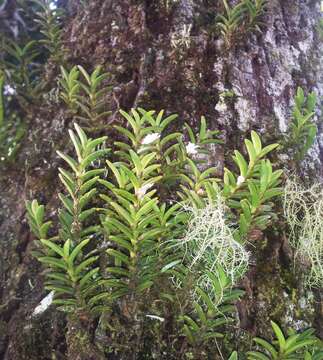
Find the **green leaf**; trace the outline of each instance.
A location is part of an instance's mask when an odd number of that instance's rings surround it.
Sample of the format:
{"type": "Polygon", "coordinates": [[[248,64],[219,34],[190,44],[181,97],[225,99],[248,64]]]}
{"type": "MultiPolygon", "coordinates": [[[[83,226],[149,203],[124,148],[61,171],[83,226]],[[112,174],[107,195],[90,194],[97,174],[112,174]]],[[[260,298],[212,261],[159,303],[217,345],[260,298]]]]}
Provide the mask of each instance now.
{"type": "Polygon", "coordinates": [[[58,195],[60,200],[61,200],[65,207],[69,212],[72,216],[74,214],[73,203],[71,200],[62,194],[60,194],[58,195]]]}
{"type": "Polygon", "coordinates": [[[130,260],[128,256],[117,250],[112,249],[108,249],[107,252],[110,255],[114,257],[120,261],[121,262],[127,265],[130,265],[130,260]]]}
{"type": "Polygon", "coordinates": [[[63,255],[64,259],[68,259],[70,251],[71,241],[69,238],[64,244],[63,249],[63,255]]]}
{"type": "Polygon", "coordinates": [[[287,349],[286,348],[285,354],[288,355],[296,352],[300,349],[308,346],[313,345],[315,344],[317,340],[315,339],[305,339],[298,342],[298,343],[293,346],[292,346],[287,349]]]}
{"type": "Polygon", "coordinates": [[[259,136],[255,131],[251,131],[251,135],[252,141],[256,154],[258,155],[260,154],[262,150],[262,146],[261,141],[259,136]]]}
{"type": "Polygon", "coordinates": [[[91,85],[91,80],[89,75],[84,68],[80,65],[77,66],[78,68],[82,73],[88,84],[91,85]]]}
{"type": "Polygon", "coordinates": [[[75,259],[81,252],[82,249],[89,243],[90,239],[86,239],[82,241],[72,250],[72,251],[68,259],[68,262],[69,266],[72,266],[75,259]]]}
{"type": "Polygon", "coordinates": [[[107,154],[110,150],[108,149],[101,149],[103,150],[98,150],[93,152],[84,159],[83,160],[81,164],[82,168],[85,169],[93,162],[97,160],[107,154]]]}
{"type": "Polygon", "coordinates": [[[99,257],[97,256],[93,256],[89,258],[88,258],[82,262],[76,267],[75,271],[75,275],[79,275],[81,272],[82,271],[92,264],[97,261],[99,257]]]}
{"type": "Polygon", "coordinates": [[[193,331],[198,332],[200,329],[197,323],[190,317],[186,315],[184,315],[183,318],[185,321],[193,331]]]}
{"type": "Polygon", "coordinates": [[[80,222],[84,222],[87,218],[97,211],[97,209],[95,208],[90,208],[90,209],[82,211],[80,213],[78,217],[78,219],[80,222]]]}
{"type": "Polygon", "coordinates": [[[42,244],[43,244],[57,253],[59,256],[64,257],[64,253],[62,248],[57,245],[49,240],[42,239],[40,240],[42,244]]]}
{"type": "Polygon", "coordinates": [[[189,343],[193,345],[195,343],[194,338],[188,326],[185,324],[183,327],[183,331],[189,342],[189,343]]]}
{"type": "Polygon", "coordinates": [[[249,164],[253,165],[256,162],[257,158],[257,154],[255,149],[254,146],[250,140],[246,139],[245,138],[245,143],[248,153],[250,161],[249,164]]]}
{"type": "Polygon", "coordinates": [[[94,186],[97,182],[99,178],[99,176],[96,176],[82,184],[82,186],[80,188],[80,193],[83,194],[84,194],[94,186]]]}
{"type": "MultiPolygon", "coordinates": [[[[89,140],[86,144],[85,149],[89,152],[93,152],[93,151],[96,147],[100,145],[106,141],[107,137],[108,136],[102,136],[104,137],[97,138],[93,140],[89,140]]],[[[105,149],[103,150],[107,152],[111,150],[109,149],[105,149]]]]}
{"type": "Polygon", "coordinates": [[[278,353],[274,347],[268,342],[260,338],[257,338],[257,337],[253,339],[256,343],[260,345],[270,353],[274,360],[275,359],[276,359],[278,355],[278,353]]]}
{"type": "Polygon", "coordinates": [[[106,162],[109,167],[112,171],[118,183],[119,188],[124,188],[125,186],[125,181],[123,177],[119,171],[113,163],[108,160],[106,160],[106,162]]]}
{"type": "Polygon", "coordinates": [[[135,170],[136,170],[136,174],[139,178],[141,175],[141,173],[143,169],[143,165],[142,165],[140,157],[132,150],[129,151],[135,170]]]}
{"type": "Polygon", "coordinates": [[[247,353],[248,357],[248,360],[272,360],[269,357],[259,352],[251,351],[247,353]]]}
{"type": "Polygon", "coordinates": [[[161,273],[164,273],[173,268],[177,266],[176,265],[182,262],[182,260],[175,260],[171,262],[166,265],[161,269],[161,273]]]}
{"type": "Polygon", "coordinates": [[[119,111],[123,117],[127,120],[132,127],[133,129],[134,134],[138,134],[140,130],[140,124],[136,124],[138,123],[126,112],[122,110],[119,110],[119,111]]]}
{"type": "Polygon", "coordinates": [[[295,99],[296,104],[299,109],[301,109],[303,106],[305,101],[305,97],[303,89],[300,86],[299,88],[298,86],[297,91],[295,99]]]}
{"type": "Polygon", "coordinates": [[[77,174],[78,174],[78,165],[76,161],[68,155],[66,155],[59,151],[57,151],[57,154],[69,164],[73,171],[77,174]]]}
{"type": "Polygon", "coordinates": [[[206,124],[206,120],[204,116],[202,116],[201,119],[200,126],[199,139],[202,140],[206,139],[207,137],[207,131],[206,124]]]}
{"type": "Polygon", "coordinates": [[[238,354],[235,350],[230,356],[228,360],[238,360],[238,354]]]}
{"type": "Polygon", "coordinates": [[[153,281],[149,280],[143,282],[138,285],[136,290],[138,291],[136,292],[142,292],[147,289],[148,289],[154,284],[153,281]]]}
{"type": "Polygon", "coordinates": [[[93,278],[98,274],[99,270],[99,268],[94,268],[88,272],[83,276],[82,277],[79,284],[81,289],[84,289],[84,285],[85,286],[91,281],[93,281],[93,278]]]}
{"type": "Polygon", "coordinates": [[[134,223],[134,221],[128,211],[123,208],[118,204],[114,202],[110,202],[112,203],[110,204],[116,211],[121,217],[122,218],[127,221],[130,226],[134,223]]]}
{"type": "Polygon", "coordinates": [[[67,270],[67,267],[64,261],[62,260],[47,256],[43,256],[38,258],[39,261],[50,266],[51,267],[55,267],[60,268],[66,270],[67,270]]]}
{"type": "Polygon", "coordinates": [[[270,145],[269,145],[263,148],[259,155],[260,158],[264,157],[266,155],[270,152],[277,148],[280,145],[278,144],[272,144],[270,145]]]}
{"type": "Polygon", "coordinates": [[[78,160],[80,164],[82,160],[82,148],[80,143],[76,136],[72,130],[69,130],[69,134],[72,141],[77,154],[78,160]]]}
{"type": "Polygon", "coordinates": [[[238,151],[236,150],[234,151],[235,155],[234,159],[238,166],[240,171],[241,177],[242,175],[245,179],[247,177],[248,167],[248,165],[241,153],[238,151]]]}
{"type": "Polygon", "coordinates": [[[271,321],[271,325],[278,340],[281,351],[284,350],[285,350],[286,341],[284,335],[279,327],[275,322],[271,321]]]}
{"type": "Polygon", "coordinates": [[[87,137],[85,133],[80,126],[76,123],[74,123],[74,127],[78,135],[82,145],[84,148],[86,145],[88,140],[87,137]]]}
{"type": "Polygon", "coordinates": [[[109,239],[120,246],[121,247],[128,250],[129,252],[134,250],[132,244],[127,240],[121,238],[120,236],[110,235],[109,239]]]}

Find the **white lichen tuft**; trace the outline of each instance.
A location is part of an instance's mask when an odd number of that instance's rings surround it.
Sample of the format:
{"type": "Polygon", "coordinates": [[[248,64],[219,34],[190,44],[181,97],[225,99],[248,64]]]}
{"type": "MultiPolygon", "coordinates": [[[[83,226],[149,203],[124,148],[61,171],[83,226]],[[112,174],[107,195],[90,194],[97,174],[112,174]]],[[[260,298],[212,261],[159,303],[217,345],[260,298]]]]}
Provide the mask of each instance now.
{"type": "MultiPolygon", "coordinates": [[[[233,231],[228,225],[226,215],[226,207],[223,200],[219,196],[216,201],[208,204],[202,209],[191,208],[185,209],[191,213],[191,217],[184,238],[180,241],[185,250],[185,256],[188,261],[190,269],[194,272],[194,268],[201,268],[216,273],[216,269],[220,266],[230,279],[232,284],[236,283],[246,271],[249,263],[249,254],[243,246],[234,239],[233,231]]],[[[209,281],[208,276],[202,276],[198,284],[203,288],[209,288],[209,281]]]]}
{"type": "Polygon", "coordinates": [[[306,282],[308,286],[321,288],[323,285],[323,188],[322,184],[315,184],[309,188],[304,188],[291,178],[286,184],[284,198],[284,212],[288,223],[290,227],[290,234],[289,241],[295,250],[296,259],[300,260],[309,267],[309,272],[306,277],[306,282]]]}
{"type": "Polygon", "coordinates": [[[43,299],[42,299],[38,306],[34,309],[33,316],[36,316],[41,314],[47,310],[52,303],[53,301],[54,295],[54,291],[52,291],[43,299]]]}
{"type": "Polygon", "coordinates": [[[183,24],[183,25],[179,31],[177,33],[176,31],[171,34],[171,44],[173,48],[189,48],[191,43],[191,36],[192,24],[183,24]]]}

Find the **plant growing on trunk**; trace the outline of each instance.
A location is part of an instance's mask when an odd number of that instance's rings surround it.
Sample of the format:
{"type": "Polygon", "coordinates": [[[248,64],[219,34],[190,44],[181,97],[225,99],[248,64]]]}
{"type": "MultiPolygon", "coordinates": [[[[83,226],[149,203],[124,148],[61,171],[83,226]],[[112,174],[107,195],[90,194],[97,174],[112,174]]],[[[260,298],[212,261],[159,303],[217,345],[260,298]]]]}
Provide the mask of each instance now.
{"type": "MultiPolygon", "coordinates": [[[[166,319],[171,308],[176,328],[185,336],[192,349],[210,346],[213,338],[222,337],[223,327],[231,318],[235,301],[244,293],[233,288],[248,267],[248,252],[244,249],[245,234],[241,217],[248,201],[251,215],[244,220],[249,230],[262,224],[262,228],[269,225],[267,220],[262,222],[258,219],[270,210],[268,201],[279,193],[276,187],[281,172],[273,172],[269,160],[263,159],[277,144],[263,148],[259,136],[253,132],[252,141],[246,140],[249,157],[249,164],[238,151],[234,157],[241,175],[227,170],[223,184],[213,176],[215,169],[199,170],[205,163],[199,154],[206,153],[210,143],[221,143],[217,131],[208,131],[204,117],[197,136],[188,125],[186,137],[179,132],[173,133],[166,131],[177,116],[138,109],[128,113],[121,111],[126,125],[114,125],[118,135],[104,168],[100,159],[107,156],[108,150],[102,147],[108,138],[89,139],[83,130],[77,125],[70,135],[76,154],[76,159],[58,151],[58,155],[69,165],[69,170],[59,168],[59,176],[66,193],[58,194],[63,206],[59,216],[60,230],[56,236],[48,237],[51,222],[45,221],[44,208],[35,201],[26,204],[31,228],[38,239],[35,255],[46,268],[48,289],[55,292],[54,302],[65,312],[87,314],[88,318],[108,312],[112,328],[121,324],[128,329],[128,341],[122,327],[117,336],[122,343],[131,341],[143,347],[146,317],[166,319]]],[[[74,89],[75,82],[68,89],[74,89]]],[[[114,351],[119,352],[117,344],[114,351]]]]}
{"type": "MultiPolygon", "coordinates": [[[[253,360],[268,360],[273,359],[271,360],[305,359],[311,359],[312,355],[307,350],[312,350],[318,342],[318,339],[313,335],[315,330],[311,329],[306,330],[301,333],[295,333],[286,338],[278,325],[272,321],[270,322],[277,340],[273,344],[261,338],[254,338],[254,342],[260,347],[262,351],[252,351],[248,352],[248,359],[253,360]]],[[[318,358],[322,358],[322,351],[321,354],[317,353],[318,358]]]]}
{"type": "Polygon", "coordinates": [[[69,72],[61,65],[61,76],[60,83],[61,87],[60,96],[67,106],[70,111],[74,114],[76,119],[80,120],[84,125],[99,128],[102,122],[111,112],[106,110],[105,105],[105,97],[111,88],[104,83],[108,77],[108,73],[101,73],[101,66],[97,66],[90,75],[82,66],[78,65],[73,67],[69,72]],[[83,78],[79,78],[81,74],[83,78]]]}
{"type": "Polygon", "coordinates": [[[82,90],[84,94],[81,93],[78,98],[78,104],[83,115],[76,117],[86,124],[94,125],[101,123],[111,112],[106,110],[105,105],[106,101],[105,97],[112,87],[105,85],[106,80],[109,76],[108,73],[102,73],[102,69],[101,66],[97,66],[91,74],[87,73],[87,72],[83,67],[79,65],[78,68],[83,76],[83,82],[76,80],[79,82],[80,90],[82,90]]]}
{"type": "Polygon", "coordinates": [[[230,7],[227,0],[222,0],[225,12],[224,14],[218,16],[218,26],[228,48],[232,47],[236,43],[246,37],[249,32],[261,32],[261,28],[262,23],[260,20],[261,16],[264,14],[266,5],[266,0],[242,0],[235,5],[230,7]]]}
{"type": "Polygon", "coordinates": [[[40,31],[44,38],[38,41],[42,44],[54,61],[58,63],[61,62],[63,55],[63,45],[61,37],[62,33],[61,24],[64,16],[64,12],[62,8],[56,7],[54,8],[52,7],[53,3],[49,0],[31,0],[39,7],[39,11],[35,12],[36,17],[35,22],[39,24],[40,31]]]}
{"type": "Polygon", "coordinates": [[[292,114],[292,122],[290,126],[290,133],[287,139],[287,146],[291,148],[293,152],[294,159],[298,162],[303,160],[306,154],[313,144],[317,133],[317,126],[313,123],[313,119],[316,102],[316,96],[314,92],[309,93],[307,97],[306,97],[302,88],[298,87],[296,95],[294,100],[295,102],[294,108],[292,114]]]}
{"type": "Polygon", "coordinates": [[[20,97],[29,101],[36,97],[38,94],[38,77],[40,70],[40,65],[35,60],[39,55],[39,51],[36,49],[37,41],[33,40],[24,45],[20,45],[12,39],[5,39],[2,43],[2,49],[5,55],[3,59],[0,62],[0,68],[6,73],[9,84],[14,85],[20,97]]]}
{"type": "Polygon", "coordinates": [[[271,219],[275,214],[273,213],[271,199],[282,194],[282,189],[278,186],[280,182],[280,178],[283,172],[282,170],[273,171],[272,165],[269,159],[265,159],[265,156],[276,148],[279,144],[273,144],[263,147],[259,135],[253,131],[251,133],[251,141],[245,138],[245,144],[249,158],[248,162],[240,152],[236,150],[234,153],[233,159],[239,170],[239,173],[235,173],[225,167],[223,183],[223,195],[227,202],[228,206],[236,210],[239,220],[239,226],[236,235],[236,239],[240,242],[245,242],[252,228],[256,227],[261,230],[265,229],[268,225],[271,219]]]}
{"type": "Polygon", "coordinates": [[[59,169],[59,177],[65,188],[66,194],[58,194],[63,206],[59,214],[60,228],[58,234],[50,238],[46,237],[52,222],[44,222],[44,205],[39,205],[37,201],[27,202],[28,217],[31,228],[39,240],[36,255],[39,261],[47,267],[47,276],[46,288],[55,292],[55,298],[54,302],[61,309],[68,312],[85,312],[86,314],[97,311],[96,305],[100,307],[95,299],[102,286],[98,272],[97,238],[102,231],[98,225],[87,225],[90,217],[96,213],[97,209],[88,205],[97,193],[96,184],[103,169],[91,169],[91,164],[109,151],[107,150],[96,150],[97,146],[105,141],[106,137],[99,138],[94,140],[88,138],[80,127],[75,124],[76,134],[70,129],[70,136],[74,145],[77,156],[77,160],[64,153],[58,152],[59,156],[69,165],[69,170],[59,169]]]}
{"type": "Polygon", "coordinates": [[[78,105],[77,102],[80,90],[80,85],[78,80],[79,76],[79,70],[77,66],[74,66],[69,72],[61,65],[61,78],[59,79],[60,89],[60,97],[64,102],[72,113],[76,113],[78,105]]]}
{"type": "MultiPolygon", "coordinates": [[[[10,161],[14,159],[17,152],[21,144],[21,141],[25,133],[25,126],[16,113],[12,112],[7,115],[5,109],[8,104],[9,100],[12,98],[10,94],[8,94],[8,85],[5,84],[5,76],[4,72],[0,68],[0,163],[10,161]],[[7,86],[7,92],[5,91],[7,86]]],[[[9,87],[10,90],[14,92],[13,88],[9,87]]]]}

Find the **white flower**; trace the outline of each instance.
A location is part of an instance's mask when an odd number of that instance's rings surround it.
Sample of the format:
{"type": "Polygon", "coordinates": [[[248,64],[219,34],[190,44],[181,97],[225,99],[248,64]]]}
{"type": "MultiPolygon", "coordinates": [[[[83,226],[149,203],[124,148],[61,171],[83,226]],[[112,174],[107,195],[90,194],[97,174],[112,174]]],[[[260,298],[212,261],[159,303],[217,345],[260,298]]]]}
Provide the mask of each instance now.
{"type": "Polygon", "coordinates": [[[138,199],[142,199],[145,195],[148,189],[149,190],[154,184],[152,183],[147,183],[137,190],[136,191],[136,195],[138,199]]]}
{"type": "Polygon", "coordinates": [[[190,142],[186,145],[186,150],[187,154],[189,154],[194,155],[198,153],[197,148],[198,150],[198,145],[190,142]]]}
{"type": "Polygon", "coordinates": [[[154,315],[147,315],[145,316],[151,319],[159,320],[160,322],[164,322],[165,319],[161,317],[154,315]]]}
{"type": "Polygon", "coordinates": [[[160,134],[158,133],[152,133],[147,135],[142,139],[141,144],[144,145],[148,145],[154,142],[158,139],[160,138],[160,134]]]}
{"type": "Polygon", "coordinates": [[[242,185],[245,181],[245,178],[243,176],[239,176],[237,180],[237,186],[238,186],[242,185]]]}
{"type": "Polygon", "coordinates": [[[40,304],[34,309],[33,315],[36,316],[45,312],[52,303],[54,295],[54,291],[51,291],[45,298],[41,300],[40,304]]]}
{"type": "Polygon", "coordinates": [[[16,92],[14,88],[7,84],[7,85],[4,86],[4,94],[7,95],[14,95],[16,92]]]}
{"type": "Polygon", "coordinates": [[[49,4],[50,10],[56,10],[57,8],[57,6],[55,2],[51,1],[49,4]]]}

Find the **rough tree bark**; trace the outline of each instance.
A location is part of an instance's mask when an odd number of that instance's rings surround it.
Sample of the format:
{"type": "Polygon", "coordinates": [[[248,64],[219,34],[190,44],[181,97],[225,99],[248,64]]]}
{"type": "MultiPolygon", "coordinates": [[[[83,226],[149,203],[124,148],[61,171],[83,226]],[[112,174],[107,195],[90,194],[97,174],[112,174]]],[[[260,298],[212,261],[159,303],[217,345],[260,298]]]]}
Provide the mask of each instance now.
{"type": "MultiPolygon", "coordinates": [[[[90,0],[83,5],[75,0],[68,2],[70,14],[64,28],[64,39],[69,63],[82,65],[90,71],[99,63],[110,73],[113,86],[112,95],[107,99],[113,112],[110,121],[119,121],[118,110],[140,106],[150,109],[162,109],[179,114],[178,128],[185,120],[194,125],[201,115],[205,115],[211,127],[222,130],[225,145],[215,150],[211,162],[216,163],[221,174],[225,159],[233,148],[241,148],[242,140],[252,128],[261,133],[265,142],[277,141],[288,126],[293,98],[297,86],[317,92],[319,99],[323,94],[321,45],[317,29],[320,13],[320,0],[269,0],[262,34],[252,34],[227,51],[214,28],[214,19],[221,6],[217,0],[90,0]],[[232,90],[235,95],[223,105],[219,102],[220,94],[232,90]]],[[[29,129],[16,162],[0,173],[0,358],[7,360],[40,359],[66,359],[67,347],[65,336],[66,322],[64,315],[51,308],[39,317],[33,317],[31,313],[45,294],[40,266],[30,253],[32,238],[25,220],[24,200],[36,197],[53,209],[58,202],[56,193],[58,160],[55,151],[68,146],[66,131],[71,121],[61,106],[44,104],[31,107],[27,119],[29,129]]],[[[278,223],[267,233],[258,235],[261,246],[253,259],[248,275],[241,285],[248,292],[239,305],[240,327],[252,334],[267,335],[269,319],[276,320],[283,325],[299,328],[314,325],[322,337],[323,321],[321,294],[304,289],[301,279],[295,278],[292,271],[293,266],[288,247],[278,223]]],[[[310,155],[302,165],[303,175],[318,178],[323,176],[323,132],[319,123],[319,135],[310,155]]],[[[46,76],[50,82],[58,72],[48,64],[46,76]]],[[[243,353],[244,345],[238,335],[233,342],[243,353]]],[[[276,160],[285,166],[290,159],[285,153],[276,160]]]]}

